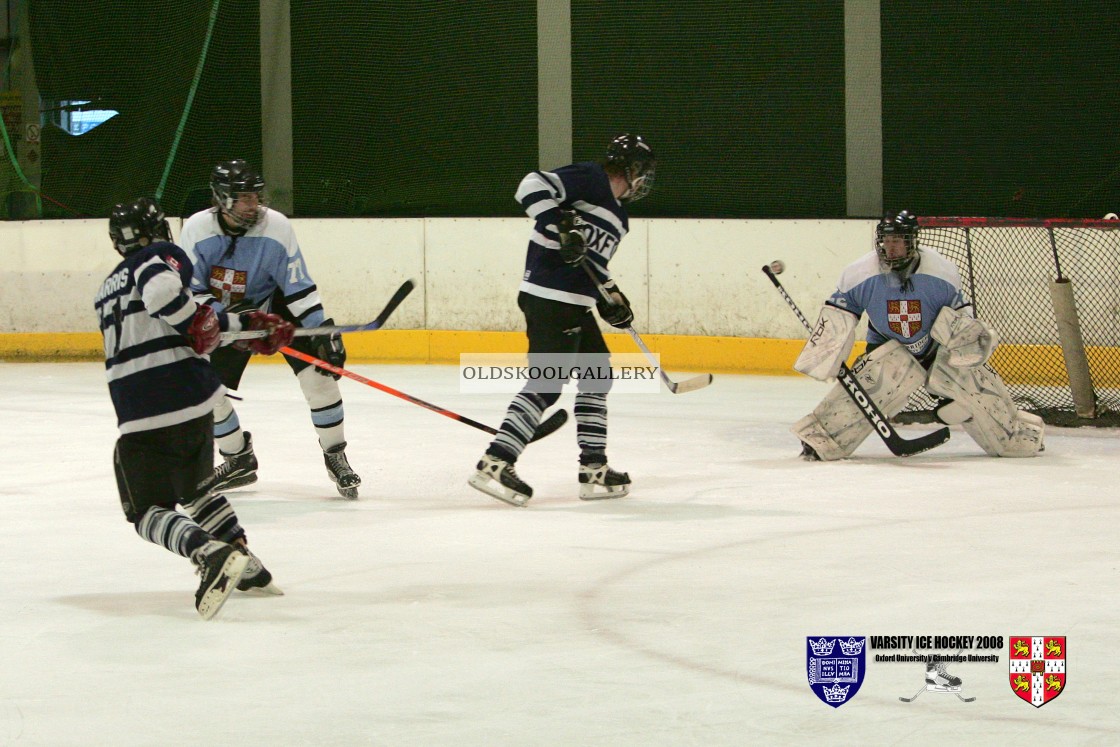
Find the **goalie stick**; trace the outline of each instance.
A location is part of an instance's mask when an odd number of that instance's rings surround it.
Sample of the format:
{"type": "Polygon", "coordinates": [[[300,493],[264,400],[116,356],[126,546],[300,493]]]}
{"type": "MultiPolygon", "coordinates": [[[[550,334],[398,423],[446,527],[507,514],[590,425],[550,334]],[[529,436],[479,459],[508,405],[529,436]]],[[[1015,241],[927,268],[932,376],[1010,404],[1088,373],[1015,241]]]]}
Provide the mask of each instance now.
{"type": "MultiPolygon", "coordinates": [[[[678,382],[672,380],[665,372],[652,352],[646,345],[632,325],[627,325],[624,329],[631,337],[650,363],[657,369],[661,379],[669,390],[674,394],[691,392],[709,386],[713,381],[713,374],[703,374],[678,382]]],[[[609,293],[597,279],[585,260],[581,265],[584,269],[604,300],[612,306],[617,305],[609,293]]]]}
{"type": "MultiPolygon", "coordinates": [[[[860,384],[845,363],[841,363],[837,377],[846,392],[892,453],[898,456],[909,456],[927,451],[946,442],[950,436],[949,428],[944,427],[915,439],[903,439],[860,384]]],[[[764,265],[762,270],[777,289],[785,301],[805,328],[811,332],[813,327],[781,284],[769,265],[764,265]]]]}
{"type": "MultiPolygon", "coordinates": [[[[378,316],[368,323],[352,325],[337,325],[314,327],[297,327],[294,332],[294,337],[306,337],[364,331],[374,331],[380,329],[396,309],[411,292],[415,288],[416,282],[409,278],[400,286],[378,316]]],[[[225,332],[220,335],[223,342],[264,338],[268,336],[268,330],[247,330],[239,332],[225,332]]]]}
{"type": "MultiPolygon", "coordinates": [[[[462,415],[453,412],[382,384],[289,347],[282,347],[279,352],[306,362],[324,370],[337,374],[379,390],[439,414],[493,435],[497,434],[498,430],[462,415]]],[[[533,442],[550,435],[564,425],[569,417],[567,411],[560,409],[544,420],[538,426],[529,442],[533,442]]]]}

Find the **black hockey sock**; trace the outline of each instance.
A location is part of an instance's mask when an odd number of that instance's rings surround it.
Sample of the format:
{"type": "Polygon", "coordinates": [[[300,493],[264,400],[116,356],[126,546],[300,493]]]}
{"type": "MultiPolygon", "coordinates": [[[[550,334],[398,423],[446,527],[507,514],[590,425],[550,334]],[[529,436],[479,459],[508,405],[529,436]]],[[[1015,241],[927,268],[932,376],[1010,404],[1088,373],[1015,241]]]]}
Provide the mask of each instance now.
{"type": "Polygon", "coordinates": [[[546,404],[539,394],[528,392],[520,392],[511,403],[499,432],[486,452],[513,463],[524,450],[541,421],[546,404]]]}
{"type": "Polygon", "coordinates": [[[137,533],[144,539],[189,559],[195,551],[213,538],[190,517],[172,510],[153,506],[147,510],[136,526],[137,533]]]}
{"type": "Polygon", "coordinates": [[[238,518],[228,500],[222,494],[209,494],[188,504],[183,504],[184,509],[202,529],[214,537],[224,542],[231,543],[236,540],[245,538],[245,532],[239,524],[238,518]]]}
{"type": "Polygon", "coordinates": [[[580,464],[606,463],[605,453],[607,444],[607,402],[605,393],[586,393],[580,392],[576,396],[573,410],[577,425],[577,442],[581,450],[580,464]]]}

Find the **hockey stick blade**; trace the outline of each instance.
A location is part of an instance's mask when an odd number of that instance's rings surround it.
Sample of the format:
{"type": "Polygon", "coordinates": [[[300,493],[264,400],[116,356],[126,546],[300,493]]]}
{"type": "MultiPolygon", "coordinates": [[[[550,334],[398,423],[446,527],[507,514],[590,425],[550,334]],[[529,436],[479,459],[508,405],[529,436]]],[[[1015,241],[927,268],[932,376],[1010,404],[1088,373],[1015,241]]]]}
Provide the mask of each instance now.
{"type": "Polygon", "coordinates": [[[665,382],[673,394],[681,394],[686,393],[707,387],[713,383],[713,378],[712,374],[703,374],[678,382],[674,382],[665,377],[665,382]]]}
{"type": "Polygon", "coordinates": [[[561,409],[554,413],[539,424],[535,430],[530,443],[537,441],[550,435],[561,428],[568,421],[568,414],[566,410],[561,409]]]}
{"type": "MultiPolygon", "coordinates": [[[[915,439],[903,439],[890,423],[845,364],[841,364],[837,377],[846,392],[893,454],[904,457],[924,452],[942,444],[950,438],[950,430],[945,427],[915,439]]],[[[812,332],[812,325],[800,310],[768,265],[764,265],[761,270],[767,276],[807,331],[812,332]]]]}
{"type": "MultiPolygon", "coordinates": [[[[374,320],[363,324],[349,325],[335,325],[305,328],[295,328],[294,337],[306,337],[364,331],[375,331],[381,328],[396,309],[416,286],[415,280],[409,279],[400,286],[380,313],[374,320]]],[[[248,330],[240,332],[226,332],[221,335],[222,341],[233,341],[265,338],[268,334],[267,330],[248,330]]]]}

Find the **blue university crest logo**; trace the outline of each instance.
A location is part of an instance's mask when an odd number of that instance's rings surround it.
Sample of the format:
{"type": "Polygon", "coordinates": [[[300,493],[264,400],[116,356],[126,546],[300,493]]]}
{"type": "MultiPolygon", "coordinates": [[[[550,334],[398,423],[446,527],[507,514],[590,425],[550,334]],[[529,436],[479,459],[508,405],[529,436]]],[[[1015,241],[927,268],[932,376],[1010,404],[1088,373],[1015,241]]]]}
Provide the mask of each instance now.
{"type": "Polygon", "coordinates": [[[855,637],[819,636],[807,638],[807,668],[810,688],[824,702],[833,707],[839,707],[857,694],[863,682],[866,660],[866,636],[855,637]]]}

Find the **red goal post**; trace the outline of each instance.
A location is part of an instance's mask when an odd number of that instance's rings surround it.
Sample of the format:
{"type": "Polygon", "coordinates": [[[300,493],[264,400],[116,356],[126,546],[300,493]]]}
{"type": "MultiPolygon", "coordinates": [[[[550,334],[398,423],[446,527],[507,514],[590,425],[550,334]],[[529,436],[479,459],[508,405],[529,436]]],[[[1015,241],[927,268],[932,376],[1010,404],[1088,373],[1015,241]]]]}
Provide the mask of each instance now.
{"type": "MultiPolygon", "coordinates": [[[[964,290],[972,298],[977,316],[992,324],[1000,334],[1000,344],[991,361],[1019,406],[1055,424],[1120,425],[1120,230],[1120,219],[1045,219],[962,217],[919,217],[920,243],[939,252],[959,266],[964,290]]],[[[920,420],[932,413],[933,400],[922,391],[912,398],[901,420],[920,420]]]]}

